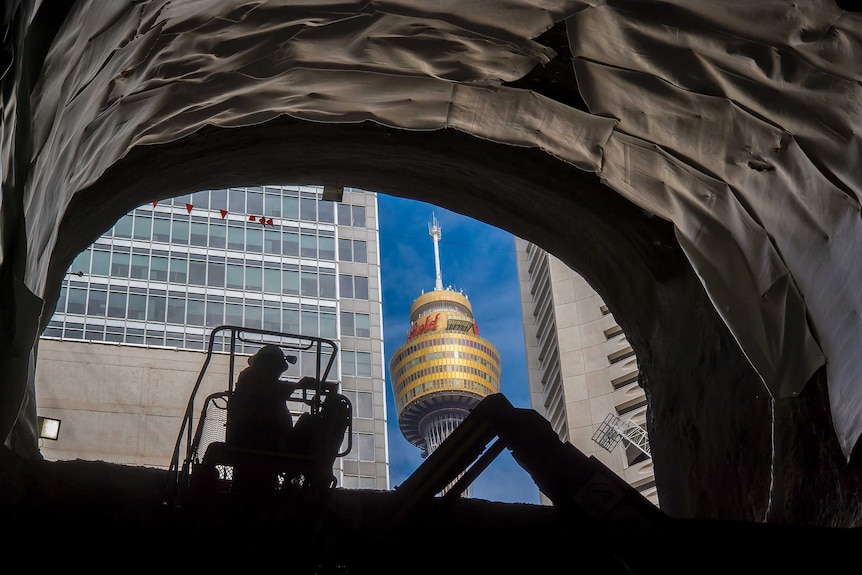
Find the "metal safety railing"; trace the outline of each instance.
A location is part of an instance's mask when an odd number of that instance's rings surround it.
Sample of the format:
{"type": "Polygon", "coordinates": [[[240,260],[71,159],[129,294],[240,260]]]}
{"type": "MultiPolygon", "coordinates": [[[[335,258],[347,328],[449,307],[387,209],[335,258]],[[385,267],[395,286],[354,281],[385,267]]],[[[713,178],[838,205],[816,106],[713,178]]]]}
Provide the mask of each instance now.
{"type": "Polygon", "coordinates": [[[630,420],[624,420],[610,412],[603,422],[592,436],[593,441],[608,451],[612,451],[618,444],[622,440],[628,444],[633,445],[649,457],[651,458],[651,454],[650,447],[646,430],[630,420]]]}

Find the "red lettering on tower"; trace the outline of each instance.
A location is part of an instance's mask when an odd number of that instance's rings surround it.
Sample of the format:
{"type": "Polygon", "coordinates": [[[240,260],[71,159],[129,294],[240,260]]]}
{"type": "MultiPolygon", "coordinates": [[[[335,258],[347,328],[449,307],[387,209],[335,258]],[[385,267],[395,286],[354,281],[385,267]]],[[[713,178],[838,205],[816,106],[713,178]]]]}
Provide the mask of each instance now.
{"type": "Polygon", "coordinates": [[[428,331],[433,331],[437,329],[438,319],[440,314],[438,313],[431,317],[430,315],[425,317],[424,322],[414,322],[410,330],[407,334],[407,339],[409,340],[428,331]]]}

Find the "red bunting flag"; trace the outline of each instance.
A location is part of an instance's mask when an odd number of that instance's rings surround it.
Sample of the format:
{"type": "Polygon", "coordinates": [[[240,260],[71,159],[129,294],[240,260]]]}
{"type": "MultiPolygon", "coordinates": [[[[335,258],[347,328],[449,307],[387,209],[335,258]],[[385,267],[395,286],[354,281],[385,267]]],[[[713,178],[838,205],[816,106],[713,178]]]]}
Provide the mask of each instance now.
{"type": "Polygon", "coordinates": [[[186,206],[187,212],[190,213],[192,211],[193,207],[193,205],[187,203],[186,206]]]}
{"type": "Polygon", "coordinates": [[[228,213],[227,210],[221,209],[220,208],[221,218],[224,219],[228,213]]]}
{"type": "Polygon", "coordinates": [[[152,204],[153,207],[156,207],[158,203],[157,201],[153,201],[152,204]]]}
{"type": "Polygon", "coordinates": [[[269,218],[266,223],[271,226],[275,225],[273,223],[273,222],[272,218],[269,218]]]}

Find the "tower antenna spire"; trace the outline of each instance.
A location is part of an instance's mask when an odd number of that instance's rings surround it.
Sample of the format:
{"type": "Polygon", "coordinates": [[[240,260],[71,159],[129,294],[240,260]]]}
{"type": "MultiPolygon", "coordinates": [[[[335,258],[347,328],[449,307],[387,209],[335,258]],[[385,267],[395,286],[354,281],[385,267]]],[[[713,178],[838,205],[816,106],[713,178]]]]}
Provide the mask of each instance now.
{"type": "Polygon", "coordinates": [[[443,274],[440,270],[440,248],[438,244],[440,238],[443,234],[440,230],[440,225],[437,221],[437,216],[432,213],[431,216],[431,223],[428,224],[428,235],[434,239],[434,269],[437,275],[435,276],[434,285],[434,290],[439,290],[443,289],[443,274]]]}
{"type": "Polygon", "coordinates": [[[433,238],[434,242],[435,266],[436,275],[435,284],[435,290],[441,290],[443,289],[441,268],[438,243],[442,235],[440,226],[436,217],[432,212],[432,221],[429,225],[429,235],[433,238]]]}

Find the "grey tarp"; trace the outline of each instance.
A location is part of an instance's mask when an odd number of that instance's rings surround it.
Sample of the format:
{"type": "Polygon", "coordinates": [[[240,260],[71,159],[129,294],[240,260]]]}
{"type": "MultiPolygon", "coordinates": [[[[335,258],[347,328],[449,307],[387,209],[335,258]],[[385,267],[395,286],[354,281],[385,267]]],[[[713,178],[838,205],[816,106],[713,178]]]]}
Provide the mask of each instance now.
{"type": "Polygon", "coordinates": [[[75,4],[49,55],[33,98],[34,144],[24,202],[28,240],[25,283],[34,294],[43,295],[49,258],[63,214],[73,195],[93,182],[135,146],[168,143],[208,125],[231,127],[258,124],[283,115],[319,122],[374,122],[411,130],[452,128],[497,142],[537,148],[602,177],[610,188],[674,224],[679,240],[717,309],[774,397],[797,394],[814,371],[827,362],[833,422],[847,457],[862,432],[862,331],[859,253],[862,237],[860,217],[859,115],[862,20],[829,2],[764,0],[715,3],[708,0],[651,3],[509,0],[348,2],[215,0],[81,1],[75,4]],[[556,22],[567,22],[577,78],[591,113],[584,113],[529,91],[504,87],[555,56],[534,40],[556,22]]]}

